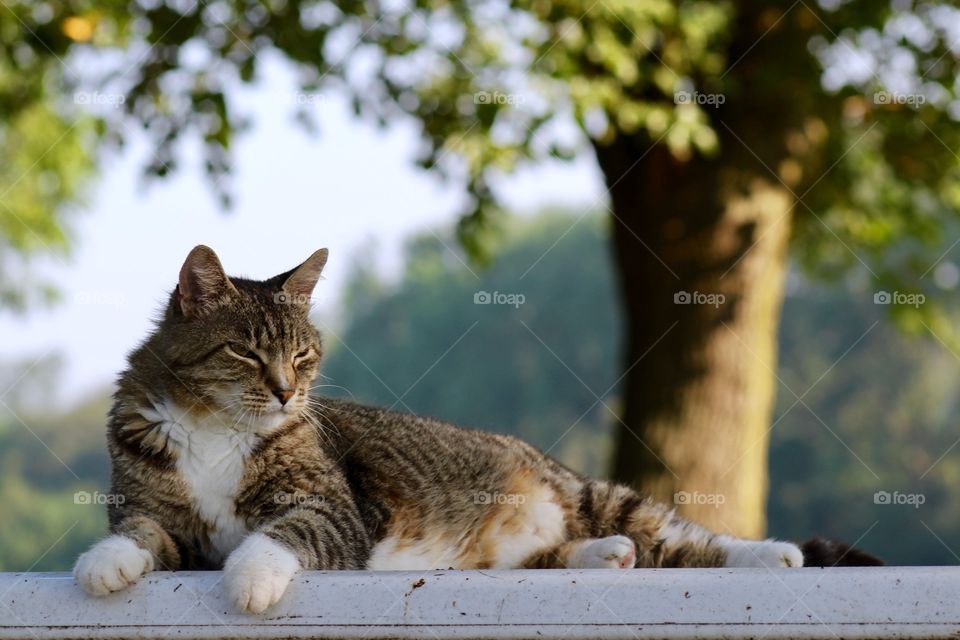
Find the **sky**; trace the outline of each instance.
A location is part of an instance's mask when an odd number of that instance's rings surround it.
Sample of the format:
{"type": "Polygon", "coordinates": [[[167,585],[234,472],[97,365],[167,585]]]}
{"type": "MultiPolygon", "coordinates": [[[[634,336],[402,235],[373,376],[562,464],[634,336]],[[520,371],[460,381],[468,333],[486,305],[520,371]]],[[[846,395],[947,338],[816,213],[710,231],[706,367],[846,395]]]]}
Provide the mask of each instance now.
{"type": "MultiPolygon", "coordinates": [[[[261,82],[234,92],[241,110],[252,117],[256,125],[235,144],[234,207],[223,212],[203,176],[195,149],[186,155],[180,172],[165,180],[144,184],[140,177],[150,150],[145,140],[134,137],[125,152],[106,158],[85,208],[73,217],[74,245],[70,258],[40,263],[40,272],[60,288],[63,301],[51,308],[34,308],[21,318],[0,312],[0,335],[11,337],[0,342],[0,366],[11,361],[28,362],[59,354],[64,364],[60,388],[49,400],[66,405],[108,385],[124,366],[125,356],[149,331],[152,319],[174,286],[181,264],[192,246],[205,243],[216,251],[229,275],[266,278],[294,267],[320,247],[328,247],[331,254],[315,297],[319,313],[334,315],[353,255],[372,241],[378,249],[377,264],[385,278],[398,271],[403,243],[411,234],[452,226],[464,201],[460,189],[414,166],[417,132],[412,123],[401,123],[384,130],[353,119],[345,102],[333,94],[314,105],[322,131],[313,137],[293,120],[288,98],[295,89],[290,72],[279,60],[265,60],[261,82]]],[[[605,198],[602,177],[587,153],[572,163],[555,163],[524,169],[500,185],[500,195],[511,210],[530,212],[547,205],[590,206],[605,198]]]]}

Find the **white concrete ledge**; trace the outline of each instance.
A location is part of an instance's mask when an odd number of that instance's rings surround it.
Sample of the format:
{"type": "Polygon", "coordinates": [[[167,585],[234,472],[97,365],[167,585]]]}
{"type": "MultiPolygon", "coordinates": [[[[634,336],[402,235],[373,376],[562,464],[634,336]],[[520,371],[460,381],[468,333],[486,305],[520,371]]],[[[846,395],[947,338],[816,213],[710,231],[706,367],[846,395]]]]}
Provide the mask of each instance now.
{"type": "Polygon", "coordinates": [[[311,572],[300,575],[280,603],[261,617],[236,614],[224,596],[220,572],[153,573],[129,590],[100,600],[84,595],[68,574],[0,574],[0,639],[159,638],[211,639],[232,638],[424,638],[428,639],[509,638],[710,638],[723,639],[954,638],[960,637],[960,568],[887,568],[691,570],[469,571],[398,572],[311,572]]]}

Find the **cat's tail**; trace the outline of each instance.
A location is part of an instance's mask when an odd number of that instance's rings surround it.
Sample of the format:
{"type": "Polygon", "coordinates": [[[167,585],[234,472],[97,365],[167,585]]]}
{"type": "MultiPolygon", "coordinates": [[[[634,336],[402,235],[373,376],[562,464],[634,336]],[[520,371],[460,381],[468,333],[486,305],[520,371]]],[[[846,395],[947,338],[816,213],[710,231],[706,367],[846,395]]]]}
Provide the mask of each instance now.
{"type": "Polygon", "coordinates": [[[804,566],[813,567],[860,566],[884,566],[884,561],[867,552],[844,543],[820,537],[815,537],[800,545],[804,558],[804,566]]]}

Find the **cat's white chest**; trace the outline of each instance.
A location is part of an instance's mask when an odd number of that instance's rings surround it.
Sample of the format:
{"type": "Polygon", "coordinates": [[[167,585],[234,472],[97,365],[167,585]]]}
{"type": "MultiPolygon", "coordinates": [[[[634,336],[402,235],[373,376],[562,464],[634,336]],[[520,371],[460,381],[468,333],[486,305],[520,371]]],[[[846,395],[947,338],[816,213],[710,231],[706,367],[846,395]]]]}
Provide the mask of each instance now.
{"type": "Polygon", "coordinates": [[[243,540],[249,532],[243,520],[237,516],[235,503],[246,467],[246,463],[256,443],[256,434],[225,428],[221,425],[201,424],[194,422],[186,412],[181,412],[174,408],[166,407],[160,410],[164,415],[163,428],[176,448],[177,458],[176,466],[181,478],[189,486],[195,511],[210,527],[210,540],[215,561],[223,561],[243,540]]]}

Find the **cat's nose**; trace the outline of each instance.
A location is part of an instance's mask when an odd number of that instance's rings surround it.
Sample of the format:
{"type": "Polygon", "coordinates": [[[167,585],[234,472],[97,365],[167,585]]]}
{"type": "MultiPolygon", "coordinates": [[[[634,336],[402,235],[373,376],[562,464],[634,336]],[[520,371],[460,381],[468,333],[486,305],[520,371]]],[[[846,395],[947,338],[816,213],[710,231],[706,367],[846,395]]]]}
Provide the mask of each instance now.
{"type": "Polygon", "coordinates": [[[294,390],[284,389],[275,389],[272,391],[275,396],[280,401],[281,405],[285,405],[290,399],[294,394],[294,390]]]}

